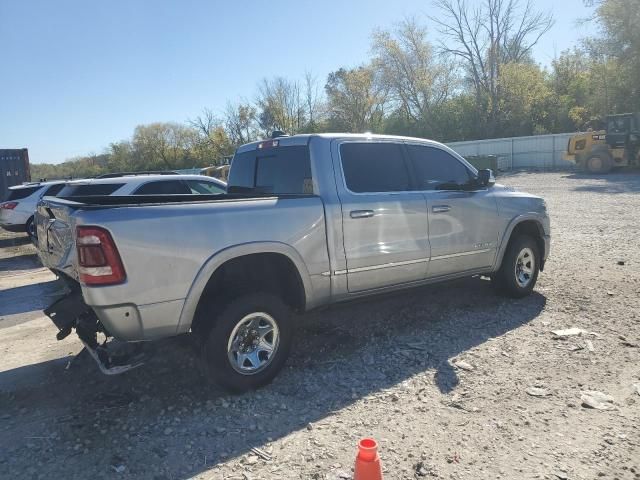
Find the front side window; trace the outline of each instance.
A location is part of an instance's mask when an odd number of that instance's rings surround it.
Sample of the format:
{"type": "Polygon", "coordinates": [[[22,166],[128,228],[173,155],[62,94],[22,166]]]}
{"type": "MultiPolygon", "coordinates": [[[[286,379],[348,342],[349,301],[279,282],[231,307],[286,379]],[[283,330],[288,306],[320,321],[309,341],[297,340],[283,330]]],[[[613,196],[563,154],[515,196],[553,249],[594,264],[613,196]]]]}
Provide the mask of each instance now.
{"type": "Polygon", "coordinates": [[[55,196],[63,189],[65,185],[63,184],[54,184],[56,185],[51,185],[45,192],[42,196],[55,196]]]}
{"type": "Polygon", "coordinates": [[[454,189],[467,184],[471,178],[469,171],[463,163],[447,152],[436,147],[416,145],[408,145],[407,147],[411,163],[416,176],[415,181],[416,187],[420,190],[431,190],[454,189]]]}
{"type": "Polygon", "coordinates": [[[191,190],[180,180],[161,180],[159,181],[152,181],[145,184],[138,188],[134,193],[134,195],[165,195],[186,194],[190,194],[191,190]]]}
{"type": "Polygon", "coordinates": [[[402,145],[393,143],[349,143],[341,144],[340,153],[347,188],[352,192],[359,193],[394,192],[410,190],[409,176],[402,152],[402,145]]]}
{"type": "Polygon", "coordinates": [[[214,182],[203,181],[199,180],[187,180],[186,182],[192,194],[220,194],[225,193],[224,188],[214,182]]]}

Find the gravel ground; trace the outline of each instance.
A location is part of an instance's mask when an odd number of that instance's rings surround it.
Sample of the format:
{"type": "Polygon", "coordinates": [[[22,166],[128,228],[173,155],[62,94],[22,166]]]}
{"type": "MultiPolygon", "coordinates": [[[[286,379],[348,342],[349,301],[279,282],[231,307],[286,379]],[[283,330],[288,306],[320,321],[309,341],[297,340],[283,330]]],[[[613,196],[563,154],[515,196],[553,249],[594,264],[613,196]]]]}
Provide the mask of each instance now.
{"type": "Polygon", "coordinates": [[[271,386],[250,394],[232,397],[207,384],[200,372],[191,339],[187,336],[153,344],[155,355],[149,363],[122,376],[103,377],[88,357],[69,362],[81,347],[72,336],[57,343],[53,325],[39,312],[61,289],[51,274],[37,265],[31,245],[8,233],[0,237],[0,478],[297,479],[351,479],[356,443],[364,435],[378,439],[386,479],[496,479],[640,479],[640,173],[618,173],[601,178],[559,172],[512,174],[501,178],[502,183],[546,197],[552,219],[552,253],[533,296],[517,301],[496,296],[485,279],[476,278],[423,288],[345,306],[303,317],[292,355],[284,371],[271,386]],[[581,328],[582,334],[558,338],[551,330],[581,328]],[[600,403],[582,392],[597,391],[610,396],[600,403]]]}

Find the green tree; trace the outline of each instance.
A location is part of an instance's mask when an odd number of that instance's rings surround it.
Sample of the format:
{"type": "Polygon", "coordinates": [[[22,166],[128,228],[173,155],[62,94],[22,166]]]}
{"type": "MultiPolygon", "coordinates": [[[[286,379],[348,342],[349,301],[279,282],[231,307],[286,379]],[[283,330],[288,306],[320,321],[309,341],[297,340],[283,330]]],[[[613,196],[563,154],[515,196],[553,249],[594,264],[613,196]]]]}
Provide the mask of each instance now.
{"type": "Polygon", "coordinates": [[[594,60],[594,71],[601,79],[601,83],[606,82],[607,105],[608,113],[618,113],[640,110],[640,0],[603,0],[592,2],[596,5],[595,20],[601,30],[603,36],[587,38],[584,44],[594,60]]]}
{"type": "Polygon", "coordinates": [[[224,127],[230,139],[232,145],[237,146],[256,140],[259,135],[257,120],[257,111],[254,106],[246,102],[233,103],[229,102],[226,107],[224,115],[224,127]]]}
{"type": "Polygon", "coordinates": [[[550,108],[552,103],[553,93],[547,81],[545,74],[537,65],[513,63],[507,63],[502,66],[499,79],[502,89],[499,108],[499,136],[518,136],[549,133],[550,108]]]}
{"type": "Polygon", "coordinates": [[[329,128],[351,132],[380,131],[383,125],[384,109],[386,98],[386,93],[375,78],[375,70],[370,66],[363,66],[348,70],[342,68],[329,74],[325,88],[326,92],[329,117],[329,128]]]}
{"type": "Polygon", "coordinates": [[[197,140],[197,132],[192,128],[173,122],[162,123],[158,122],[147,125],[140,125],[135,128],[132,140],[133,147],[139,160],[139,166],[146,170],[154,170],[188,168],[194,167],[195,162],[191,151],[197,140]]]}
{"type": "Polygon", "coordinates": [[[441,50],[455,56],[461,61],[469,83],[472,87],[475,97],[477,121],[483,125],[484,135],[490,137],[497,135],[500,124],[502,93],[500,81],[502,65],[510,63],[524,64],[531,60],[531,50],[554,23],[551,14],[536,10],[530,0],[523,4],[518,0],[485,0],[478,5],[472,7],[464,0],[435,0],[434,5],[441,15],[429,17],[437,24],[442,37],[440,42],[441,50]]]}
{"type": "Polygon", "coordinates": [[[427,39],[427,30],[414,19],[408,19],[401,23],[393,31],[381,30],[374,32],[372,48],[374,54],[373,65],[377,72],[379,80],[389,94],[389,100],[395,111],[394,116],[407,118],[407,127],[417,135],[442,136],[438,115],[443,105],[455,91],[458,84],[456,72],[450,61],[435,54],[432,45],[427,39]]]}

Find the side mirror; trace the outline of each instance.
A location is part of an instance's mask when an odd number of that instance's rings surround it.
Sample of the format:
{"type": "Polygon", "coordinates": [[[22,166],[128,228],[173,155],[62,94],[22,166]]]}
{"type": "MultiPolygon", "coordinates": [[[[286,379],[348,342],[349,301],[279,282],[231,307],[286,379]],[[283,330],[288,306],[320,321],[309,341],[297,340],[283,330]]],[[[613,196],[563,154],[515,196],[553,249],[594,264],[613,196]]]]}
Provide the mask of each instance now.
{"type": "Polygon", "coordinates": [[[483,169],[478,171],[477,184],[482,187],[492,187],[495,183],[495,178],[492,169],[483,169]]]}

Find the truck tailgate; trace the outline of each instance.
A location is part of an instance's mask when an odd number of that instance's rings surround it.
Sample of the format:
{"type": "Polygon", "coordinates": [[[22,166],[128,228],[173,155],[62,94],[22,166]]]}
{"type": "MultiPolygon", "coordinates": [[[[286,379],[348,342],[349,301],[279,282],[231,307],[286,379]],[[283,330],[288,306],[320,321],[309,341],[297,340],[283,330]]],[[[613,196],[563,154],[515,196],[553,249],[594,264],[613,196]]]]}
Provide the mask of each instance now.
{"type": "Polygon", "coordinates": [[[35,217],[38,254],[45,267],[64,273],[73,278],[78,278],[73,265],[74,250],[73,235],[73,219],[71,215],[75,208],[72,202],[62,202],[45,197],[39,203],[35,217]]]}

